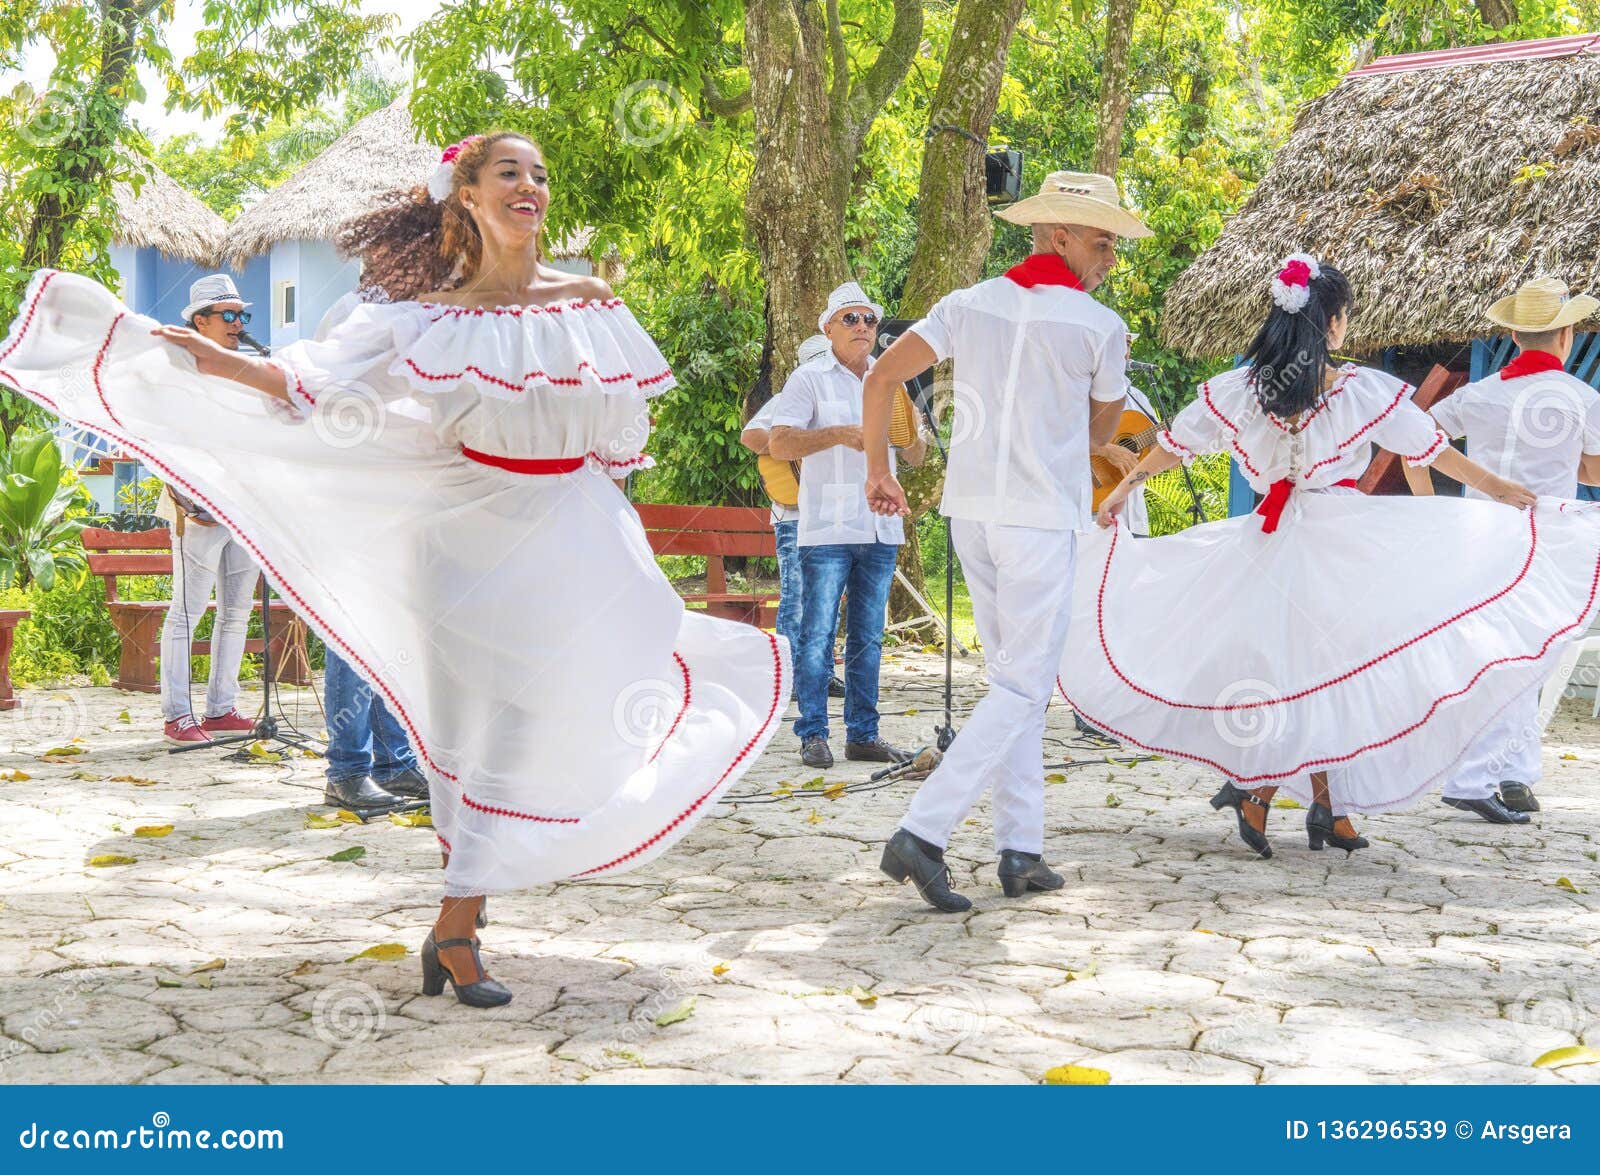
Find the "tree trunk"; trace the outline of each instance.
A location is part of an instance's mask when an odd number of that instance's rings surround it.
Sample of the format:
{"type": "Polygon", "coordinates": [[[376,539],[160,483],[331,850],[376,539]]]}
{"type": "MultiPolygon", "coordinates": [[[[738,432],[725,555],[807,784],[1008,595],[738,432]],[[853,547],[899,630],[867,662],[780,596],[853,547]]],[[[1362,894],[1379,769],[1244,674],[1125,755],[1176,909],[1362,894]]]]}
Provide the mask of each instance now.
{"type": "MultiPolygon", "coordinates": [[[[81,193],[99,179],[115,149],[128,101],[127,81],[132,73],[141,11],[135,0],[107,0],[101,24],[101,56],[97,77],[87,96],[78,127],[56,150],[72,160],[62,172],[62,179],[75,199],[81,200],[81,193]],[[109,110],[116,111],[113,117],[105,117],[109,110]]],[[[25,237],[22,255],[24,270],[56,266],[60,260],[67,226],[83,209],[66,203],[54,192],[39,198],[25,237]]]]}
{"type": "Polygon", "coordinates": [[[1476,0],[1476,6],[1482,20],[1492,29],[1499,31],[1519,21],[1519,13],[1515,0],[1476,0]]]}
{"type": "Polygon", "coordinates": [[[1120,154],[1122,137],[1131,98],[1128,70],[1134,20],[1139,0],[1109,0],[1102,65],[1097,136],[1093,161],[1093,171],[1113,177],[1120,154]]]}
{"type": "MultiPolygon", "coordinates": [[[[971,284],[980,276],[992,240],[992,222],[985,183],[985,143],[991,127],[1012,37],[1025,0],[962,0],[951,34],[950,43],[929,112],[930,127],[920,177],[916,244],[898,311],[901,318],[921,317],[945,292],[971,284]],[[934,127],[958,127],[963,133],[934,127]]],[[[915,540],[914,520],[935,506],[942,491],[944,467],[932,449],[921,469],[901,471],[914,514],[907,522],[908,540],[900,555],[900,569],[919,592],[924,591],[923,564],[915,540]]],[[[909,592],[897,581],[890,592],[890,617],[895,622],[909,620],[921,611],[909,592]]],[[[933,638],[932,625],[917,630],[927,639],[933,638]]]]}

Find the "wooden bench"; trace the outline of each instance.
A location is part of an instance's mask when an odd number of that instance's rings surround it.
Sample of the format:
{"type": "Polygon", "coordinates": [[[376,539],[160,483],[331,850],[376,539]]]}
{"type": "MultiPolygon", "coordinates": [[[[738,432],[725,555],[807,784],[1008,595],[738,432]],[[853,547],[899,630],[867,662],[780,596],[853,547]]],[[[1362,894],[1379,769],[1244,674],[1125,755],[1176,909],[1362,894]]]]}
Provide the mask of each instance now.
{"type": "Polygon", "coordinates": [[[15,695],[10,675],[9,662],[13,646],[16,625],[31,614],[28,610],[18,609],[0,610],[0,711],[7,711],[15,708],[20,704],[15,695]]]}
{"type": "MultiPolygon", "coordinates": [[[[80,533],[90,572],[104,580],[108,610],[121,641],[118,678],[112,683],[118,688],[140,692],[160,693],[157,670],[161,633],[169,601],[128,601],[117,598],[117,578],[126,575],[172,575],[171,532],[165,528],[134,532],[123,532],[87,527],[80,533]]],[[[311,684],[310,664],[306,653],[304,623],[286,605],[273,609],[272,663],[274,680],[299,685],[311,684]]],[[[209,654],[212,642],[198,639],[191,644],[193,653],[209,654]]],[[[263,653],[265,645],[260,638],[246,641],[245,652],[263,653]]],[[[253,610],[260,610],[259,599],[252,604],[253,610]]]]}
{"type": "Polygon", "coordinates": [[[686,604],[703,605],[706,614],[769,628],[775,622],[778,594],[770,592],[728,592],[725,561],[728,556],[776,558],[776,543],[768,508],[641,504],[636,507],[654,554],[700,556],[706,559],[706,592],[685,595],[686,604]]]}

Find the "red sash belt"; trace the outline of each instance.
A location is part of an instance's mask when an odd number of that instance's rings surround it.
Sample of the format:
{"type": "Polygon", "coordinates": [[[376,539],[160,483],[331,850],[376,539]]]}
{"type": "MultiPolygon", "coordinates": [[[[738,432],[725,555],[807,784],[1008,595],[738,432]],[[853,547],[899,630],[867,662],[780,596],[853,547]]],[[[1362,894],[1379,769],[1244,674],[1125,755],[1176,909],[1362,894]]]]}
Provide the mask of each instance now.
{"type": "Polygon", "coordinates": [[[507,457],[481,452],[462,445],[461,453],[474,462],[522,474],[537,475],[554,475],[575,472],[584,466],[587,457],[547,459],[528,459],[507,457]]]}
{"type": "MultiPolygon", "coordinates": [[[[1291,491],[1295,484],[1291,479],[1283,478],[1272,483],[1262,502],[1255,512],[1263,518],[1262,531],[1269,534],[1276,532],[1291,491]]],[[[1333,485],[1344,488],[1359,488],[1358,482],[1353,479],[1342,479],[1333,485]]]]}

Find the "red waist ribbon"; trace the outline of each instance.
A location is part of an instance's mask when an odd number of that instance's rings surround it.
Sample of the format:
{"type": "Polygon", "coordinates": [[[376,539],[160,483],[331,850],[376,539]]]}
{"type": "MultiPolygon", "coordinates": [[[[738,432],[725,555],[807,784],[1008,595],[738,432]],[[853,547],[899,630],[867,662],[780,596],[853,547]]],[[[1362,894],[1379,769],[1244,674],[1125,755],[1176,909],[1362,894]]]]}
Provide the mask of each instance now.
{"type": "MultiPolygon", "coordinates": [[[[1284,478],[1273,482],[1255,513],[1263,518],[1262,529],[1263,533],[1274,533],[1277,529],[1291,492],[1295,485],[1292,479],[1284,478]]],[[[1347,488],[1359,488],[1358,483],[1355,479],[1343,479],[1333,484],[1338,487],[1347,488]]]]}
{"type": "Polygon", "coordinates": [[[461,453],[474,462],[522,474],[537,475],[555,475],[575,472],[584,466],[587,457],[544,459],[527,459],[502,456],[486,453],[462,446],[461,453]]]}

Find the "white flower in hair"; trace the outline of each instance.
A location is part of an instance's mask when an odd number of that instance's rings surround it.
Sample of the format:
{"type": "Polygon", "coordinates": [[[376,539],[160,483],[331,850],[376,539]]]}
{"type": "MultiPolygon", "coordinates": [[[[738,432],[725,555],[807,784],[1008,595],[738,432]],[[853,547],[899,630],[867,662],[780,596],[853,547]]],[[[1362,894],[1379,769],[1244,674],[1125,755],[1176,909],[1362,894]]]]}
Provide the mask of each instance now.
{"type": "Polygon", "coordinates": [[[1304,253],[1294,253],[1285,258],[1272,282],[1272,297],[1275,304],[1285,311],[1292,314],[1300,312],[1308,303],[1310,294],[1310,282],[1321,276],[1320,266],[1314,257],[1304,253]]]}
{"type": "Polygon", "coordinates": [[[443,150],[440,162],[428,180],[427,189],[434,201],[442,202],[448,198],[452,191],[455,166],[455,161],[461,150],[481,137],[481,135],[470,135],[443,150]]]}

